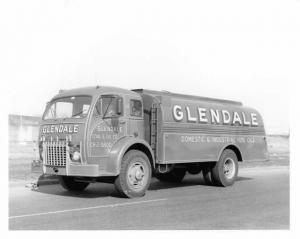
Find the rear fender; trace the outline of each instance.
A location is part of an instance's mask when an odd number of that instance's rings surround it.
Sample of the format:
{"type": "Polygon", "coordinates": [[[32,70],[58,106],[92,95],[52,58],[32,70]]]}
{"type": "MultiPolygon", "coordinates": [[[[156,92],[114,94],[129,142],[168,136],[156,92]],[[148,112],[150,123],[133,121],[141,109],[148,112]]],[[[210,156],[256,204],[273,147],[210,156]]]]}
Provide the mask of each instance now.
{"type": "Polygon", "coordinates": [[[219,160],[222,154],[225,149],[229,149],[233,150],[237,157],[240,162],[244,161],[244,154],[243,156],[242,152],[239,147],[235,144],[229,144],[225,146],[220,150],[220,151],[218,155],[217,161],[219,160]]]}

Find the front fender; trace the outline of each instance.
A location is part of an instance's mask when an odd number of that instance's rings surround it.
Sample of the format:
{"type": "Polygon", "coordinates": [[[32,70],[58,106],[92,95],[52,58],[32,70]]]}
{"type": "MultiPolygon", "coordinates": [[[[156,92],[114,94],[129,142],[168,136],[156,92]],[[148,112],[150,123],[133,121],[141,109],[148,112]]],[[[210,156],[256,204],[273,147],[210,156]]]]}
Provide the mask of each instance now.
{"type": "Polygon", "coordinates": [[[121,165],[121,161],[126,151],[133,145],[139,143],[137,144],[142,144],[147,147],[151,154],[152,158],[148,160],[152,160],[154,159],[153,152],[150,146],[145,140],[131,136],[127,136],[127,137],[122,138],[114,144],[110,151],[109,160],[108,158],[107,167],[107,172],[112,175],[118,175],[120,172],[121,165]]]}

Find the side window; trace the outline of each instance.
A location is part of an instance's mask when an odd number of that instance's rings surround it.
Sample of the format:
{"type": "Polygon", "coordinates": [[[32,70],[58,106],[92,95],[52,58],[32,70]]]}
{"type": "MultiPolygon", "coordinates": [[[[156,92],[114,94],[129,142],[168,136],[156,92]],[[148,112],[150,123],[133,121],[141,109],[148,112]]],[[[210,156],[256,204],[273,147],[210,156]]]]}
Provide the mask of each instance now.
{"type": "Polygon", "coordinates": [[[102,110],[103,116],[107,117],[116,116],[117,114],[117,102],[116,97],[102,97],[102,110]]]}
{"type": "Polygon", "coordinates": [[[94,116],[101,116],[106,118],[113,117],[117,117],[121,115],[122,115],[123,110],[122,99],[121,97],[113,95],[103,95],[97,102],[94,109],[94,116]]]}
{"type": "Polygon", "coordinates": [[[137,100],[130,100],[130,115],[133,116],[138,117],[142,117],[142,105],[141,101],[137,100]]]}
{"type": "Polygon", "coordinates": [[[94,113],[94,115],[103,115],[101,116],[107,118],[112,117],[117,117],[121,115],[122,115],[123,107],[122,102],[122,98],[118,96],[112,95],[104,95],[98,100],[95,106],[94,113]]]}

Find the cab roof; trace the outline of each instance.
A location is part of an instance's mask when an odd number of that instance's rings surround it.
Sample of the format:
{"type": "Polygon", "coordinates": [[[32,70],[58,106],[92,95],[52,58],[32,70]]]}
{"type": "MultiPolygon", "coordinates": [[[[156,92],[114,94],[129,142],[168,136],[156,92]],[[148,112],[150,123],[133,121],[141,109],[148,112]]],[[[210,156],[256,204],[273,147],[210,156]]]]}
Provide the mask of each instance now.
{"type": "Polygon", "coordinates": [[[74,96],[79,95],[88,95],[94,97],[94,96],[98,96],[102,94],[124,94],[132,96],[139,96],[139,94],[135,92],[121,88],[116,87],[104,86],[95,86],[93,87],[86,87],[78,88],[67,90],[60,90],[58,94],[53,97],[52,100],[59,98],[66,97],[74,96]]]}

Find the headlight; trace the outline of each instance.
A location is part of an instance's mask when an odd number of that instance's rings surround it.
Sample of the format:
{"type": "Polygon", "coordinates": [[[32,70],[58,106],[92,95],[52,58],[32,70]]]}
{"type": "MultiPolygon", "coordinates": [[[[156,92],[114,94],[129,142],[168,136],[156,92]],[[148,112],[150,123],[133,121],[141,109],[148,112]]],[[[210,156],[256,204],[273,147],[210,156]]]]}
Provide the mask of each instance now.
{"type": "Polygon", "coordinates": [[[81,157],[80,152],[76,151],[73,153],[72,160],[75,161],[80,161],[81,157]]]}
{"type": "Polygon", "coordinates": [[[79,144],[76,145],[75,143],[75,145],[71,143],[70,142],[69,147],[70,159],[74,162],[80,162],[81,159],[80,146],[79,144]]]}

